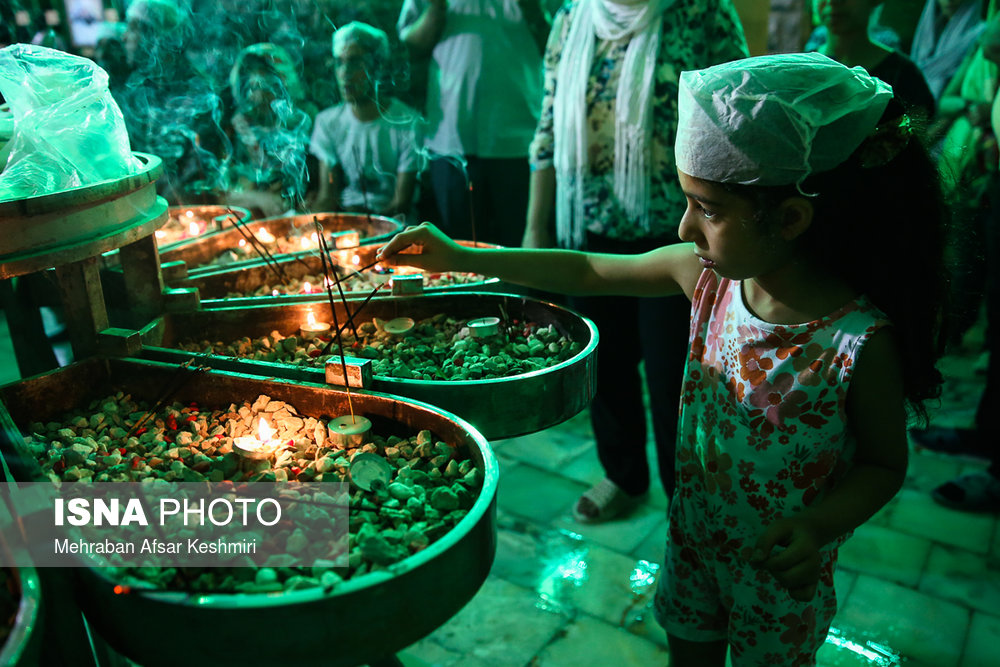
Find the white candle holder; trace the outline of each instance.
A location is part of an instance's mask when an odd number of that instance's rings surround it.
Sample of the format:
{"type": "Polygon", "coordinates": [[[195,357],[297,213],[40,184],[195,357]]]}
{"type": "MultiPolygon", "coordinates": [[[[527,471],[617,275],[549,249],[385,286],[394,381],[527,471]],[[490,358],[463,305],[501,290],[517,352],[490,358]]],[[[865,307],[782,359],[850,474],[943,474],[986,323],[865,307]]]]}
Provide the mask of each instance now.
{"type": "Polygon", "coordinates": [[[467,321],[466,325],[469,330],[470,335],[477,338],[495,335],[499,333],[500,325],[500,319],[496,317],[486,317],[467,321]]]}
{"type": "Polygon", "coordinates": [[[388,321],[383,324],[384,331],[392,335],[404,335],[410,332],[415,325],[414,319],[406,317],[399,317],[388,321]]]}
{"type": "Polygon", "coordinates": [[[328,335],[331,330],[331,324],[324,322],[319,322],[312,320],[304,323],[300,326],[300,336],[306,339],[314,339],[320,336],[328,335]]]}
{"type": "Polygon", "coordinates": [[[357,447],[364,444],[371,429],[372,425],[370,420],[360,415],[345,415],[329,420],[328,425],[329,439],[343,448],[357,447]]]}
{"type": "Polygon", "coordinates": [[[384,486],[388,485],[392,476],[392,467],[385,458],[377,454],[366,452],[362,452],[355,455],[350,462],[349,474],[352,482],[359,488],[365,491],[371,491],[373,486],[378,483],[384,486]]]}

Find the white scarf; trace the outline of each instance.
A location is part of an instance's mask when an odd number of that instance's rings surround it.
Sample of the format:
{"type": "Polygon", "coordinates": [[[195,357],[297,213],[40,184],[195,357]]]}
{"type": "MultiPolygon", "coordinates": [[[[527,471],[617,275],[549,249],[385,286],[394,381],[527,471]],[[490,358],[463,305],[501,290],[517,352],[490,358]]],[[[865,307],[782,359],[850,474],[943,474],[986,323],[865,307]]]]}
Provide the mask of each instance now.
{"type": "Polygon", "coordinates": [[[560,247],[583,248],[585,233],[582,186],[588,163],[587,91],[597,38],[607,42],[631,37],[622,63],[615,104],[614,192],[628,217],[636,219],[643,230],[649,230],[649,192],[650,186],[649,159],[651,140],[653,87],[662,15],[672,0],[580,0],[563,46],[556,74],[556,90],[554,98],[554,163],[557,179],[556,212],[556,231],[560,247]]]}

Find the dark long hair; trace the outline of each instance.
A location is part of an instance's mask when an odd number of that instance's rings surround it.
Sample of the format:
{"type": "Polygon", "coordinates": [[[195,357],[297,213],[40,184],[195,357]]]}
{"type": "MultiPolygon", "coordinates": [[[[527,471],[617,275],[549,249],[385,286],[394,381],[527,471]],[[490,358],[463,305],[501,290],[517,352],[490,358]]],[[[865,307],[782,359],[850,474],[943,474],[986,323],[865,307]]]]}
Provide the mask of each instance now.
{"type": "MultiPolygon", "coordinates": [[[[947,291],[944,255],[949,216],[942,198],[939,173],[924,144],[918,127],[906,145],[892,160],[880,166],[862,166],[866,143],[836,169],[810,175],[801,185],[801,192],[813,194],[814,221],[800,239],[800,248],[810,261],[848,282],[857,291],[864,294],[891,319],[902,362],[904,396],[911,416],[919,423],[926,423],[925,400],[940,396],[942,377],[935,365],[943,349],[943,315],[947,291]]],[[[751,200],[763,217],[788,197],[801,196],[795,186],[769,187],[722,184],[727,190],[751,200]]],[[[892,122],[904,113],[894,99],[883,114],[882,122],[892,122]]]]}

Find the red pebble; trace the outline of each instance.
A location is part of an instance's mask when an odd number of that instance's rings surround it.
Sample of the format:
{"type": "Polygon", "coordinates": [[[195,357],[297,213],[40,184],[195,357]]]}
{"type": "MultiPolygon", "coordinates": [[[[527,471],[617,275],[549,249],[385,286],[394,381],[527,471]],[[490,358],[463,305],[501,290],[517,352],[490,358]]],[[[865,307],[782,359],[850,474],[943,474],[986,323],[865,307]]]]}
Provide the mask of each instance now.
{"type": "Polygon", "coordinates": [[[308,352],[308,356],[312,358],[316,358],[321,355],[321,349],[315,349],[308,352]]]}
{"type": "Polygon", "coordinates": [[[118,449],[119,453],[124,456],[126,453],[126,449],[123,447],[119,448],[118,449]]]}
{"type": "Polygon", "coordinates": [[[146,427],[142,427],[136,431],[134,435],[138,436],[143,434],[147,432],[148,429],[146,427]]]}
{"type": "Polygon", "coordinates": [[[189,405],[190,408],[197,409],[198,407],[198,403],[196,402],[191,402],[189,405]]]}
{"type": "Polygon", "coordinates": [[[222,434],[217,434],[215,437],[220,440],[225,436],[222,434]]]}
{"type": "Polygon", "coordinates": [[[60,473],[64,471],[66,467],[65,461],[62,459],[58,459],[53,466],[53,470],[58,473],[60,473]]]}
{"type": "Polygon", "coordinates": [[[131,461],[131,469],[137,469],[142,466],[143,462],[142,457],[136,456],[131,461]]]}
{"type": "Polygon", "coordinates": [[[197,420],[197,416],[193,415],[191,415],[186,418],[187,423],[188,422],[193,422],[197,420]]]}
{"type": "Polygon", "coordinates": [[[172,430],[177,430],[178,426],[176,419],[172,414],[167,419],[165,423],[167,427],[172,430]]]}
{"type": "Polygon", "coordinates": [[[165,435],[164,437],[164,441],[168,443],[172,444],[174,441],[172,437],[168,435],[165,435]]]}
{"type": "Polygon", "coordinates": [[[297,466],[292,466],[291,471],[293,475],[297,475],[301,473],[301,468],[297,466]]]}

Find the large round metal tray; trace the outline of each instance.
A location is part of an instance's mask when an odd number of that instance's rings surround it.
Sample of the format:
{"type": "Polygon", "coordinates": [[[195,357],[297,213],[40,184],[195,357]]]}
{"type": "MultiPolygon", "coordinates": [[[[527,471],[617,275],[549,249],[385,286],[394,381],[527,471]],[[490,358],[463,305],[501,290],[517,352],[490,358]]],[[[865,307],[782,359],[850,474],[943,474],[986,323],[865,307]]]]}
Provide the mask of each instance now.
{"type": "Polygon", "coordinates": [[[13,570],[19,578],[20,602],[14,625],[4,644],[0,648],[0,665],[7,667],[15,667],[36,665],[39,658],[42,630],[40,626],[41,616],[41,588],[37,572],[32,567],[21,567],[13,570]]]}
{"type": "Polygon", "coordinates": [[[142,166],[137,173],[88,186],[0,203],[0,280],[86,259],[125,245],[153,233],[167,217],[167,202],[156,195],[155,181],[163,172],[162,160],[154,155],[134,153],[142,166]]]}
{"type": "MultiPolygon", "coordinates": [[[[501,308],[511,318],[552,325],[584,348],[576,355],[552,367],[530,373],[497,379],[461,381],[418,381],[375,375],[373,389],[428,402],[463,417],[490,439],[512,437],[542,430],[572,417],[588,405],[595,390],[598,333],[594,324],[571,309],[529,297],[489,293],[458,292],[405,298],[372,298],[355,322],[404,316],[419,319],[441,313],[463,318],[501,315],[501,308]]],[[[332,322],[328,301],[167,314],[153,323],[142,333],[144,357],[175,362],[192,357],[192,353],[171,349],[187,339],[235,340],[243,336],[258,337],[276,330],[285,335],[294,334],[312,311],[317,319],[332,322]]],[[[324,369],[198,354],[201,363],[258,375],[324,382],[324,369]]],[[[347,320],[342,301],[336,301],[339,323],[347,320]]],[[[362,300],[350,300],[352,313],[362,300]]]]}
{"type": "MultiPolygon", "coordinates": [[[[173,282],[172,287],[198,288],[201,299],[201,306],[206,309],[243,307],[263,305],[313,302],[323,294],[304,294],[251,297],[228,297],[232,293],[245,293],[255,291],[263,285],[272,284],[278,279],[272,269],[263,261],[257,261],[241,267],[223,267],[173,282]]],[[[307,275],[322,276],[322,258],[317,254],[300,253],[276,258],[285,276],[297,280],[307,275]]],[[[340,265],[353,268],[363,268],[374,263],[379,245],[373,244],[332,252],[333,259],[340,265]]],[[[499,283],[498,278],[483,277],[467,282],[438,286],[425,286],[422,292],[430,294],[480,290],[499,283]]],[[[401,266],[393,269],[395,275],[424,273],[412,267],[401,266]]],[[[351,296],[367,296],[370,290],[345,292],[351,296]]],[[[462,245],[473,246],[471,241],[457,241],[462,245]]],[[[476,247],[498,247],[493,245],[478,243],[476,247]]]]}
{"type": "MultiPolygon", "coordinates": [[[[308,237],[313,231],[314,217],[324,228],[327,234],[352,230],[358,231],[362,244],[380,243],[401,230],[404,225],[393,218],[355,213],[321,212],[320,213],[271,218],[248,223],[248,229],[257,235],[262,228],[277,237],[297,236],[305,233],[308,237]]],[[[230,223],[224,223],[218,231],[177,242],[161,252],[161,262],[184,261],[189,276],[195,276],[223,269],[237,269],[259,262],[257,257],[221,267],[211,264],[228,250],[237,247],[244,238],[230,223]]]]}
{"type": "MultiPolygon", "coordinates": [[[[284,593],[223,595],[138,591],[116,594],[115,583],[100,569],[79,569],[77,599],[91,627],[117,651],[146,667],[217,664],[271,667],[286,664],[332,667],[366,664],[392,654],[432,632],[470,601],[489,573],[496,550],[496,496],[499,466],[485,438],[463,420],[429,405],[373,392],[351,391],[355,412],[371,417],[377,429],[431,430],[437,438],[468,449],[485,478],[480,494],[471,510],[451,531],[424,550],[383,570],[357,576],[338,585],[329,595],[316,588],[284,593]],[[171,635],[168,651],[158,639],[163,632],[171,635]]],[[[0,387],[0,397],[22,429],[29,421],[47,420],[106,393],[121,390],[152,401],[159,395],[176,366],[135,360],[93,358],[49,374],[0,387]]],[[[206,405],[224,405],[263,394],[293,404],[300,414],[320,417],[348,412],[347,393],[322,385],[252,377],[213,370],[195,377],[181,389],[179,399],[206,405]]]]}

